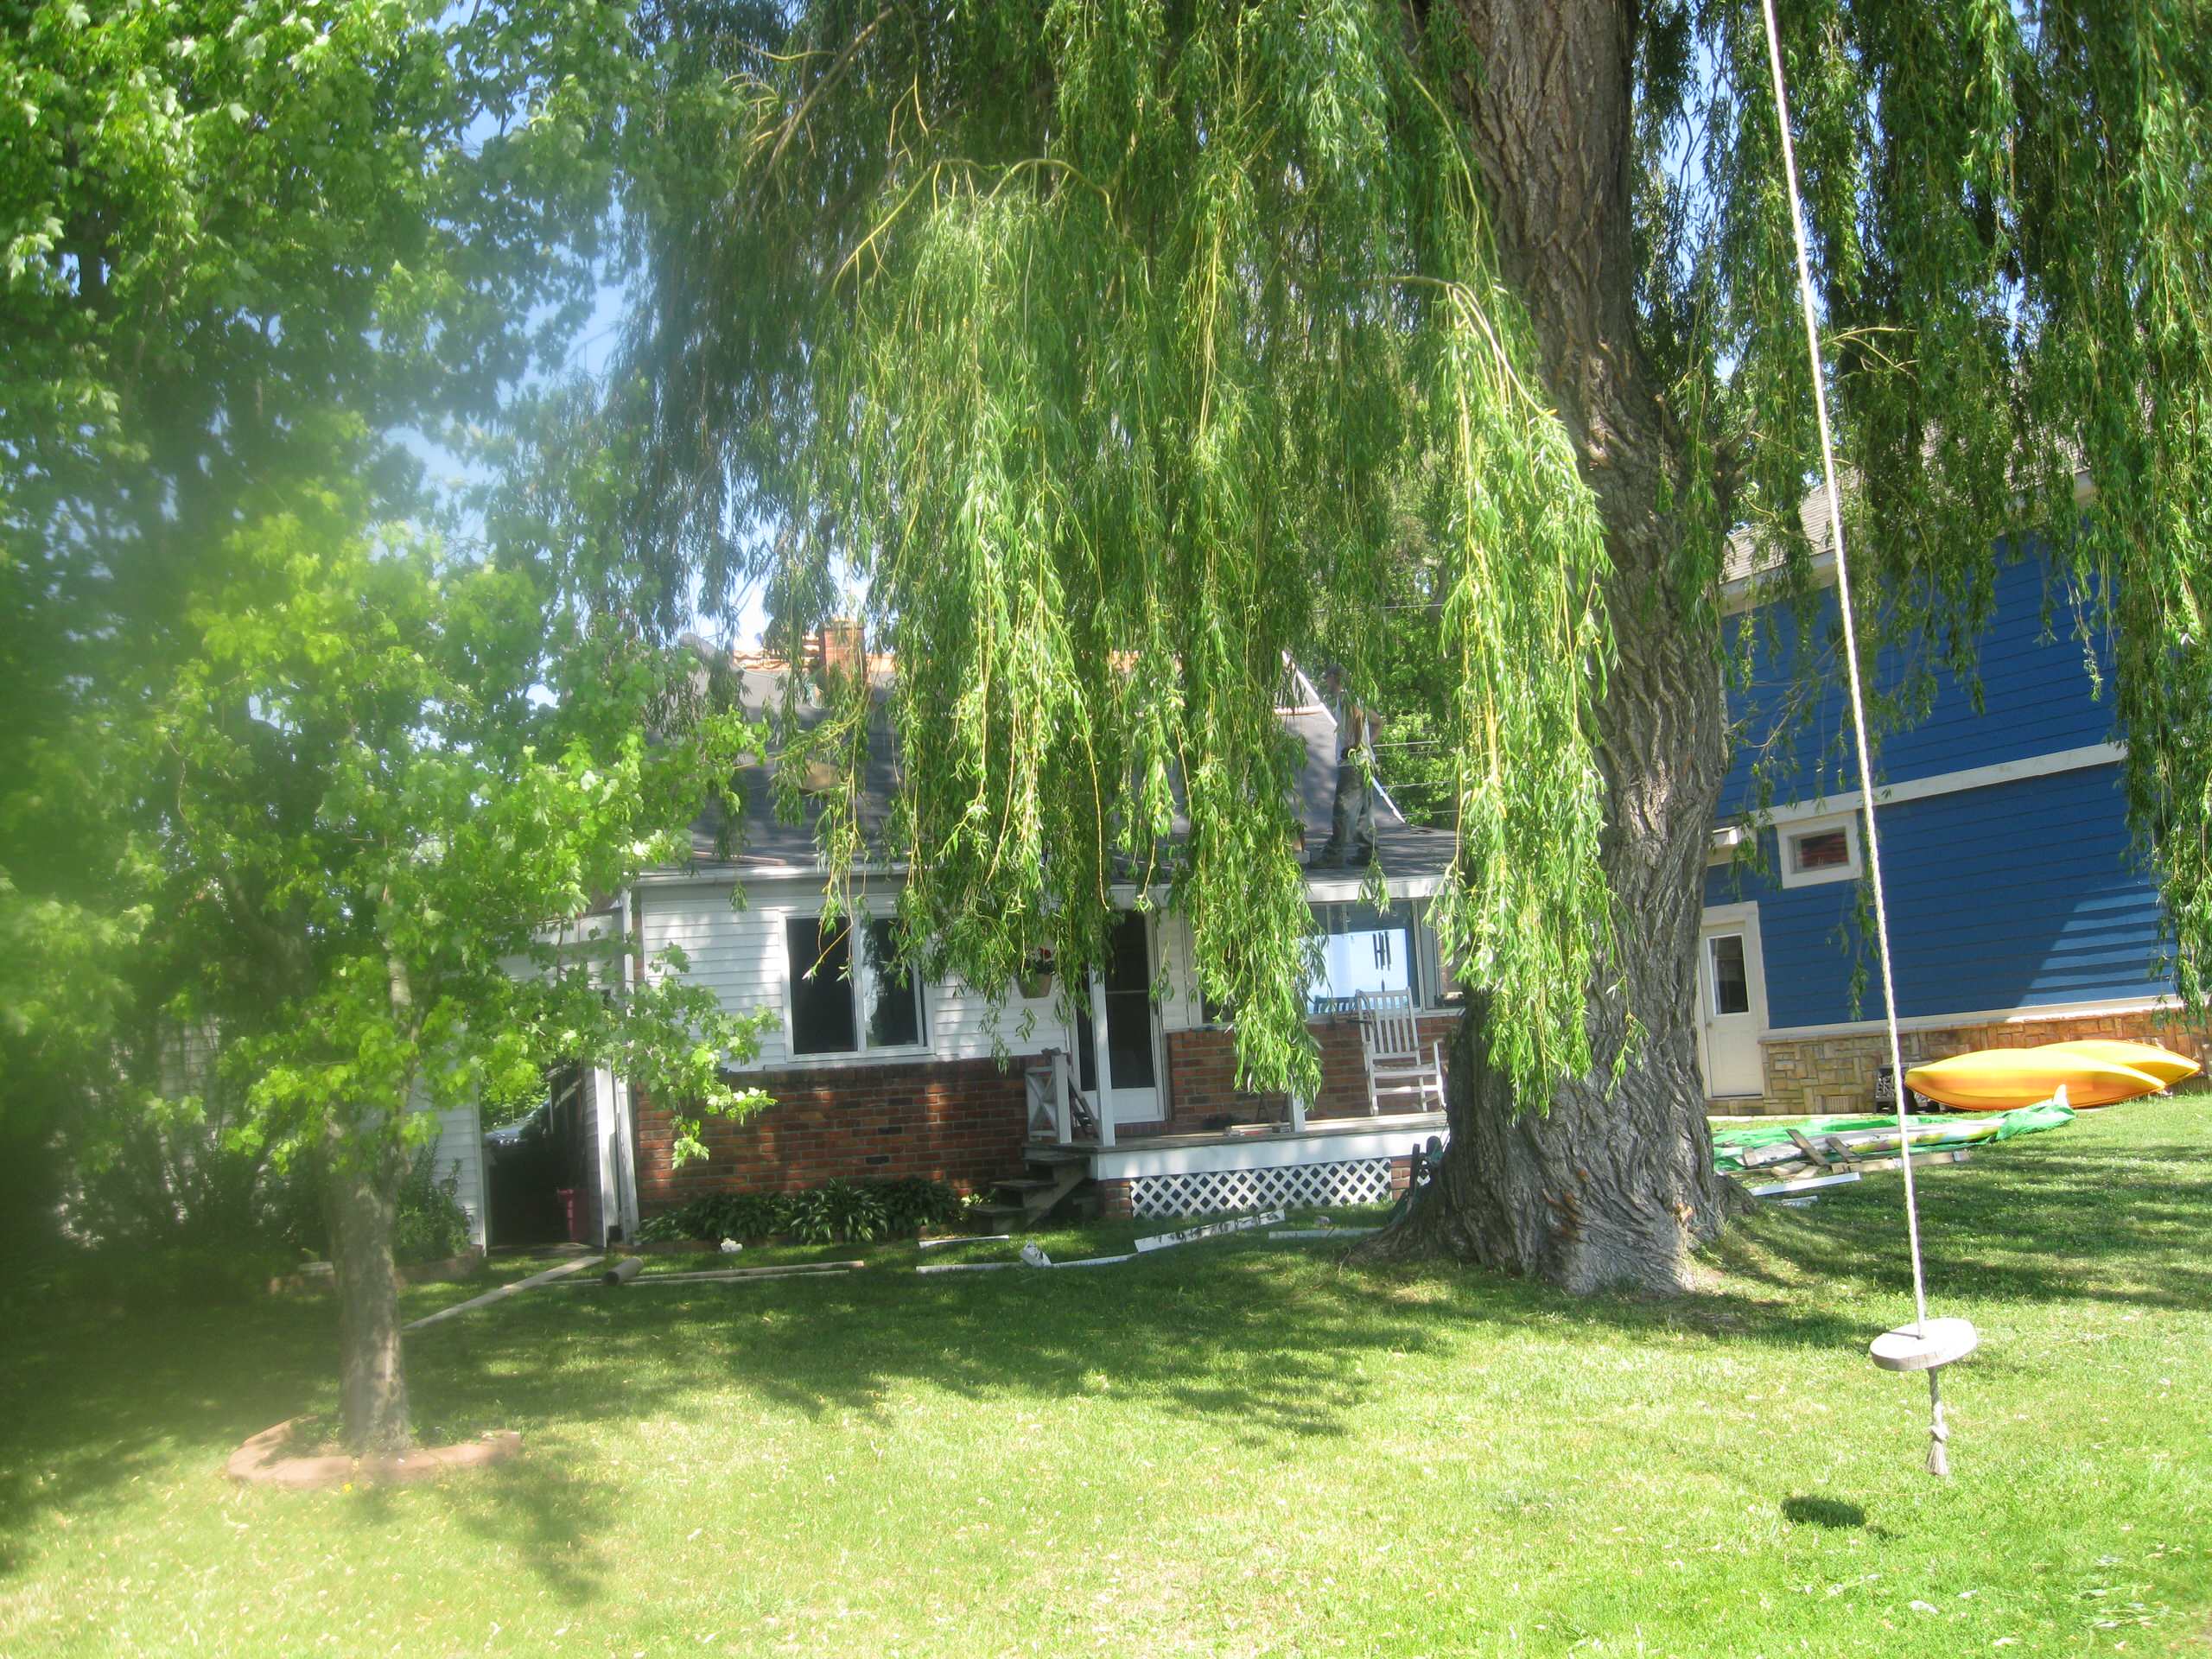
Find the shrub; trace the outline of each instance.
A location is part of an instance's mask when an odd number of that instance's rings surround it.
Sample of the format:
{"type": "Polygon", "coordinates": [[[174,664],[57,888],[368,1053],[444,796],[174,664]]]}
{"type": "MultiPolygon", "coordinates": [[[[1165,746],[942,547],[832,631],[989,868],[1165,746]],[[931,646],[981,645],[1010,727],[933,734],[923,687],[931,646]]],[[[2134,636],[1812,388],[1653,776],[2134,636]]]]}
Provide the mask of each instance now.
{"type": "Polygon", "coordinates": [[[457,1161],[442,1183],[435,1178],[435,1146],[427,1143],[417,1151],[400,1193],[394,1224],[393,1245],[395,1261],[404,1263],[438,1261],[461,1255],[469,1245],[468,1217],[457,1198],[459,1167],[457,1161]]]}
{"type": "Polygon", "coordinates": [[[747,1241],[768,1238],[788,1230],[786,1203],[782,1194],[732,1194],[715,1201],[720,1207],[719,1228],[706,1236],[716,1238],[727,1237],[747,1241]]]}
{"type": "Polygon", "coordinates": [[[824,1186],[791,1194],[788,1201],[788,1230],[797,1241],[808,1243],[829,1243],[837,1238],[837,1219],[829,1186],[824,1186]]]}
{"type": "Polygon", "coordinates": [[[885,1182],[877,1188],[888,1221],[888,1235],[901,1236],[915,1233],[928,1226],[946,1224],[959,1220],[964,1212],[963,1197],[945,1182],[918,1177],[885,1182]]]}
{"type": "Polygon", "coordinates": [[[836,1180],[820,1190],[834,1230],[833,1236],[839,1242],[864,1243],[887,1236],[892,1231],[891,1218],[880,1190],[836,1180]]]}
{"type": "Polygon", "coordinates": [[[689,1240],[717,1241],[723,1238],[755,1241],[787,1231],[786,1200],[779,1194],[721,1194],[697,1199],[644,1222],[638,1233],[641,1243],[660,1243],[689,1240]]]}
{"type": "Polygon", "coordinates": [[[868,1184],[836,1181],[793,1194],[721,1194],[697,1199],[651,1218],[640,1226],[638,1236],[642,1243],[728,1238],[750,1241],[786,1235],[805,1243],[858,1243],[914,1234],[925,1227],[957,1220],[964,1212],[964,1199],[946,1183],[919,1178],[868,1184]]]}
{"type": "Polygon", "coordinates": [[[683,1241],[691,1237],[680,1209],[663,1212],[642,1221],[637,1231],[637,1242],[643,1243],[661,1243],[683,1241]]]}

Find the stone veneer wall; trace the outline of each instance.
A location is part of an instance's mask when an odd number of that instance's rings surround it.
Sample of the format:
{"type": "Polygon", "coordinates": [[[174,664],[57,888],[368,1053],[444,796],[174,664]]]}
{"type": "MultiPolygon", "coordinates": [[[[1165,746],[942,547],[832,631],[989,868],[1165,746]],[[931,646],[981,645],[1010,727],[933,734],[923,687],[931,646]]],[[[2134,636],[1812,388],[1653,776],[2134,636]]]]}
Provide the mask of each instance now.
{"type": "MultiPolygon", "coordinates": [[[[1765,1095],[1760,1101],[1715,1101],[1713,1110],[1741,1115],[1778,1115],[1853,1113],[1874,1111],[1877,1071],[1887,1064],[1887,1036],[1878,1032],[1764,1041],[1765,1095]]],[[[2156,1043],[2204,1063],[2212,1050],[2212,1034],[2181,1025],[2169,1013],[2141,1013],[1978,1024],[1900,1033],[1906,1068],[1964,1052],[1989,1048],[2021,1047],[2084,1038],[2113,1038],[2156,1043]]]]}

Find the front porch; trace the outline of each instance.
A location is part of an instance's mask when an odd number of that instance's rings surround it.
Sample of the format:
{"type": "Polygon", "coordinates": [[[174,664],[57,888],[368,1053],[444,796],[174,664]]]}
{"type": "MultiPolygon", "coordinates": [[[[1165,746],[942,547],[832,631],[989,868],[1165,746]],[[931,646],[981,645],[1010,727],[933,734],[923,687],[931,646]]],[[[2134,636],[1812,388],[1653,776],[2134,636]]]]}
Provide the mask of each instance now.
{"type": "Polygon", "coordinates": [[[1147,1123],[1129,1133],[1115,1121],[1110,1100],[1077,1088],[1069,1055],[1049,1050],[1025,1071],[1030,1133],[1027,1160],[1040,1174],[1027,1183],[1032,1203],[1054,1202],[1084,1179],[1096,1185],[1102,1215],[1154,1218],[1220,1214],[1265,1208],[1365,1205],[1390,1202],[1406,1189],[1414,1151],[1448,1134],[1445,1114],[1433,1111],[1311,1117],[1303,1101],[1290,1099],[1283,1122],[1160,1132],[1147,1123]]]}
{"type": "Polygon", "coordinates": [[[1248,1126],[1223,1131],[1130,1137],[1114,1147],[1082,1148],[1099,1192],[1102,1215],[1149,1218],[1233,1213],[1263,1209],[1381,1204],[1393,1201],[1407,1189],[1415,1151],[1448,1135],[1444,1113],[1423,1112],[1312,1121],[1300,1126],[1248,1126]]]}

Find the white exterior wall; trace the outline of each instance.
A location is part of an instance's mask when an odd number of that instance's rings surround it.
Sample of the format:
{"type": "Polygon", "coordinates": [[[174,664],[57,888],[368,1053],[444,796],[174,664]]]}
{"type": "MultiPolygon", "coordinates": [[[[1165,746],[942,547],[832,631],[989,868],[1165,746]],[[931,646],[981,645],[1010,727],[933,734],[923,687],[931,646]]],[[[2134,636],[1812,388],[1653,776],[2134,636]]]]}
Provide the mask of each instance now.
{"type": "MultiPolygon", "coordinates": [[[[760,1058],[743,1070],[852,1066],[927,1056],[947,1059],[989,1058],[1002,1051],[1019,1057],[1073,1046],[1054,995],[1032,1001],[1011,994],[995,1011],[989,998],[958,983],[925,986],[925,1046],[849,1056],[791,1056],[788,1048],[788,964],[784,923],[790,916],[818,913],[822,900],[818,880],[802,878],[753,883],[745,909],[732,909],[729,882],[651,882],[635,889],[644,952],[649,962],[671,943],[683,948],[692,979],[714,989],[723,1008],[736,1014],[766,1006],[778,1011],[779,1024],[763,1035],[760,1058]]],[[[1190,927],[1180,913],[1153,912],[1155,976],[1166,980],[1160,1023],[1166,1033],[1200,1028],[1206,1023],[1191,964],[1190,927]]],[[[1421,982],[1431,1004],[1438,990],[1434,934],[1426,921],[1426,901],[1414,902],[1421,982]]],[[[876,916],[889,914],[891,887],[880,880],[861,887],[855,904],[868,900],[876,916]]]]}
{"type": "Polygon", "coordinates": [[[585,1122],[587,1133],[593,1136],[597,1148],[601,1224],[603,1228],[619,1228],[624,1239],[634,1239],[639,1224],[628,1084],[609,1069],[598,1068],[585,1076],[585,1122]]]}
{"type": "MultiPolygon", "coordinates": [[[[776,1011],[779,1022],[762,1035],[760,1057],[742,1070],[858,1066],[931,1057],[950,1060],[1036,1054],[1069,1043],[1055,998],[1023,999],[1015,987],[995,1009],[989,997],[954,982],[923,987],[925,1042],[920,1047],[840,1056],[791,1055],[789,1051],[788,963],[784,923],[791,917],[819,913],[823,899],[818,880],[802,879],[753,883],[744,909],[733,909],[728,882],[646,883],[635,889],[643,949],[648,963],[672,943],[688,957],[690,978],[713,989],[724,1009],[741,1014],[766,1007],[776,1011]]],[[[889,888],[863,887],[855,902],[869,901],[874,915],[889,914],[889,888]]]]}
{"type": "MultiPolygon", "coordinates": [[[[479,1249],[487,1247],[486,1218],[482,1135],[479,1107],[474,1102],[435,1113],[438,1128],[435,1143],[434,1178],[442,1183],[450,1175],[456,1175],[455,1197],[467,1216],[470,1241],[479,1249]]],[[[434,1110],[427,1093],[418,1088],[410,1109],[423,1113],[434,1110]]]]}
{"type": "Polygon", "coordinates": [[[1154,929],[1156,968],[1163,972],[1166,982],[1166,995],[1160,1005],[1160,1020],[1163,1032],[1180,1032],[1204,1027],[1203,1005],[1192,968],[1191,931],[1186,918],[1179,912],[1156,912],[1154,929]]]}

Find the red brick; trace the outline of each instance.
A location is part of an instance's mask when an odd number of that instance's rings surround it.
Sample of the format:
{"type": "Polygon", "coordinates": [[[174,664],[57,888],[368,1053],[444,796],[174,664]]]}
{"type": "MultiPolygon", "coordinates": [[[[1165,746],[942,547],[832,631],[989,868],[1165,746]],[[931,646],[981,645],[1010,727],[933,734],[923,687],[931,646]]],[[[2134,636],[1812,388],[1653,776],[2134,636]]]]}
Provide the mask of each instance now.
{"type": "Polygon", "coordinates": [[[710,1118],[702,1128],[709,1158],[672,1168],[667,1112],[640,1094],[636,1100],[636,1169],[640,1208],[647,1215],[707,1194],[801,1190],[834,1179],[937,1179],[971,1192],[1020,1173],[1027,1136],[1026,1090],[1019,1071],[992,1061],[924,1061],[861,1071],[821,1069],[747,1075],[745,1083],[765,1090],[775,1103],[741,1123],[710,1118]]]}

